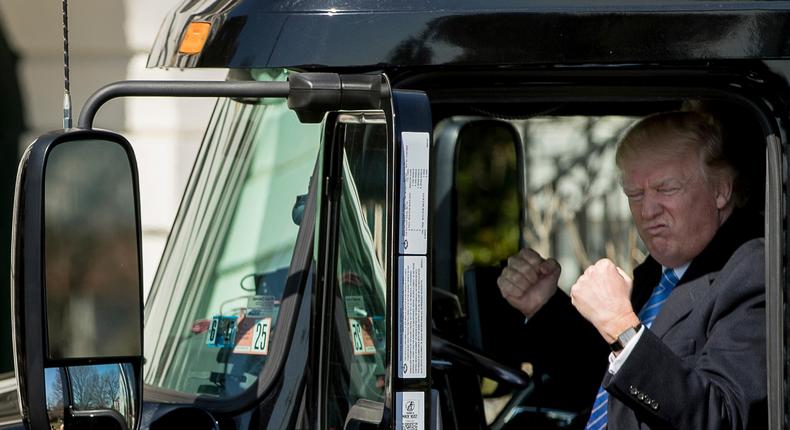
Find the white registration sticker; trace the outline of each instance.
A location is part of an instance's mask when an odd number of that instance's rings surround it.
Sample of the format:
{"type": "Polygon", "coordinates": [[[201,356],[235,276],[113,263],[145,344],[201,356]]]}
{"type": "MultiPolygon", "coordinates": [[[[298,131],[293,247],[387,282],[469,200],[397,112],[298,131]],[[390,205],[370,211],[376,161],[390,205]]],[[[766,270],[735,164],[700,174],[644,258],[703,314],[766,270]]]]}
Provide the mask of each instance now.
{"type": "Polygon", "coordinates": [[[270,296],[257,295],[248,297],[246,315],[248,317],[271,317],[274,313],[274,307],[275,296],[270,296]]]}
{"type": "Polygon", "coordinates": [[[238,333],[235,346],[233,352],[241,354],[268,355],[271,331],[271,326],[272,318],[268,317],[266,318],[244,317],[238,324],[238,333]]]}

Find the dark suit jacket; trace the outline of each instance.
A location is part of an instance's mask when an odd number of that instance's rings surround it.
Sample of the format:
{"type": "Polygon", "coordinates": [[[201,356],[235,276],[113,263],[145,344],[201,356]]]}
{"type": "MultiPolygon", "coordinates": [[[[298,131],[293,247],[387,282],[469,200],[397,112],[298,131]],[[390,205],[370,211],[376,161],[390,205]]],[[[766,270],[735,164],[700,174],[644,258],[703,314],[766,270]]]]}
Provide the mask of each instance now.
{"type": "Polygon", "coordinates": [[[764,429],[766,422],[766,375],[764,245],[762,239],[754,239],[739,247],[721,271],[709,273],[675,288],[650,329],[645,330],[626,361],[614,376],[607,371],[603,383],[610,394],[608,417],[609,429],[657,429],[661,428],[684,429],[764,429]]]}
{"type": "MultiPolygon", "coordinates": [[[[762,428],[766,418],[764,287],[764,264],[762,243],[749,240],[762,236],[762,221],[736,210],[701,254],[694,259],[657,318],[651,330],[646,331],[619,372],[613,378],[607,371],[609,349],[596,330],[575,311],[566,295],[559,291],[525,327],[528,349],[524,354],[549,381],[546,399],[562,399],[558,407],[580,410],[591,406],[602,377],[610,394],[609,429],[676,428],[687,429],[710,428],[762,428]]],[[[637,314],[660,280],[661,266],[649,256],[634,272],[632,303],[637,314]]],[[[579,421],[587,421],[583,413],[579,421]]]]}

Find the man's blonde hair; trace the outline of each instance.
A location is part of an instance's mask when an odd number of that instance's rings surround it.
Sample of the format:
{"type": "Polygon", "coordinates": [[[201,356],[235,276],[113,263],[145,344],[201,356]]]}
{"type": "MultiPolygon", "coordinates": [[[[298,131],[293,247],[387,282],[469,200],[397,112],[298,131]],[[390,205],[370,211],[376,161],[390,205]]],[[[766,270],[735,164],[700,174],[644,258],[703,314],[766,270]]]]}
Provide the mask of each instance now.
{"type": "Polygon", "coordinates": [[[679,110],[652,114],[635,123],[623,136],[618,146],[615,159],[618,167],[622,170],[624,160],[643,156],[648,149],[651,155],[666,158],[676,157],[687,151],[697,150],[702,164],[702,172],[706,180],[712,183],[721,180],[731,181],[733,187],[732,198],[736,206],[743,206],[746,196],[740,189],[737,171],[725,153],[724,136],[720,123],[713,116],[703,112],[679,110]]]}

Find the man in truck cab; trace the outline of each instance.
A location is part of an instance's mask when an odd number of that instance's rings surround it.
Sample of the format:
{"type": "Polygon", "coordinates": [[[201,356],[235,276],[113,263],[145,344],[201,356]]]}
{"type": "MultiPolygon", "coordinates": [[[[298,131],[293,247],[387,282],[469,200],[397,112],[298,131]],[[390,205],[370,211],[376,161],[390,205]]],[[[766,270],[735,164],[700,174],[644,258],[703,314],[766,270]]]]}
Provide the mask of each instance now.
{"type": "Polygon", "coordinates": [[[766,428],[766,378],[764,250],[760,217],[743,208],[746,198],[732,160],[725,155],[725,139],[720,122],[704,112],[674,111],[654,114],[641,120],[624,135],[617,149],[616,160],[635,226],[650,255],[634,270],[633,280],[611,260],[603,259],[586,269],[570,289],[570,298],[557,288],[561,267],[554,258],[545,258],[529,248],[511,257],[497,282],[504,299],[528,318],[524,328],[531,347],[529,360],[559,380],[575,372],[581,377],[564,380],[575,385],[558,390],[579,395],[589,412],[578,417],[586,429],[676,428],[681,429],[766,428]]]}

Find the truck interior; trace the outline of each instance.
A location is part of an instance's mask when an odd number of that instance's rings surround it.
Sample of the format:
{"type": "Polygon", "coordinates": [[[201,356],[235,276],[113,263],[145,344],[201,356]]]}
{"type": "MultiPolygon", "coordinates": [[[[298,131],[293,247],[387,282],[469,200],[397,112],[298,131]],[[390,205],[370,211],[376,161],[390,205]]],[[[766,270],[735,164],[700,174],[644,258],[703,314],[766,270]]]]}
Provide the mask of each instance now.
{"type": "Polygon", "coordinates": [[[526,344],[518,339],[526,320],[501,297],[496,281],[508,257],[526,245],[558,260],[563,268],[559,286],[566,292],[585,268],[601,258],[609,258],[629,272],[647,255],[632,223],[626,199],[620,187],[614,155],[619,136],[636,120],[654,112],[684,109],[702,110],[718,117],[724,126],[731,158],[739,162],[738,170],[749,197],[745,209],[760,216],[754,219],[763,222],[765,186],[765,153],[766,131],[761,128],[760,113],[728,97],[711,98],[693,94],[693,90],[683,97],[640,94],[638,89],[621,87],[592,89],[596,95],[584,96],[585,90],[578,88],[562,95],[563,90],[534,100],[525,89],[522,98],[514,87],[463,92],[480,96],[474,99],[440,91],[432,97],[434,120],[434,276],[433,317],[436,334],[486,355],[504,366],[522,370],[531,376],[529,386],[517,386],[497,377],[494,381],[480,365],[441,365],[433,378],[445,384],[440,392],[444,417],[454,418],[445,428],[464,428],[464,424],[486,417],[480,428],[584,428],[578,417],[588,413],[598,382],[583,370],[585,357],[568,357],[563,363],[539,363],[530,358],[542,344],[526,344]],[[469,391],[472,386],[479,387],[484,401],[470,400],[469,391]],[[464,382],[468,368],[487,378],[464,382]]]}

